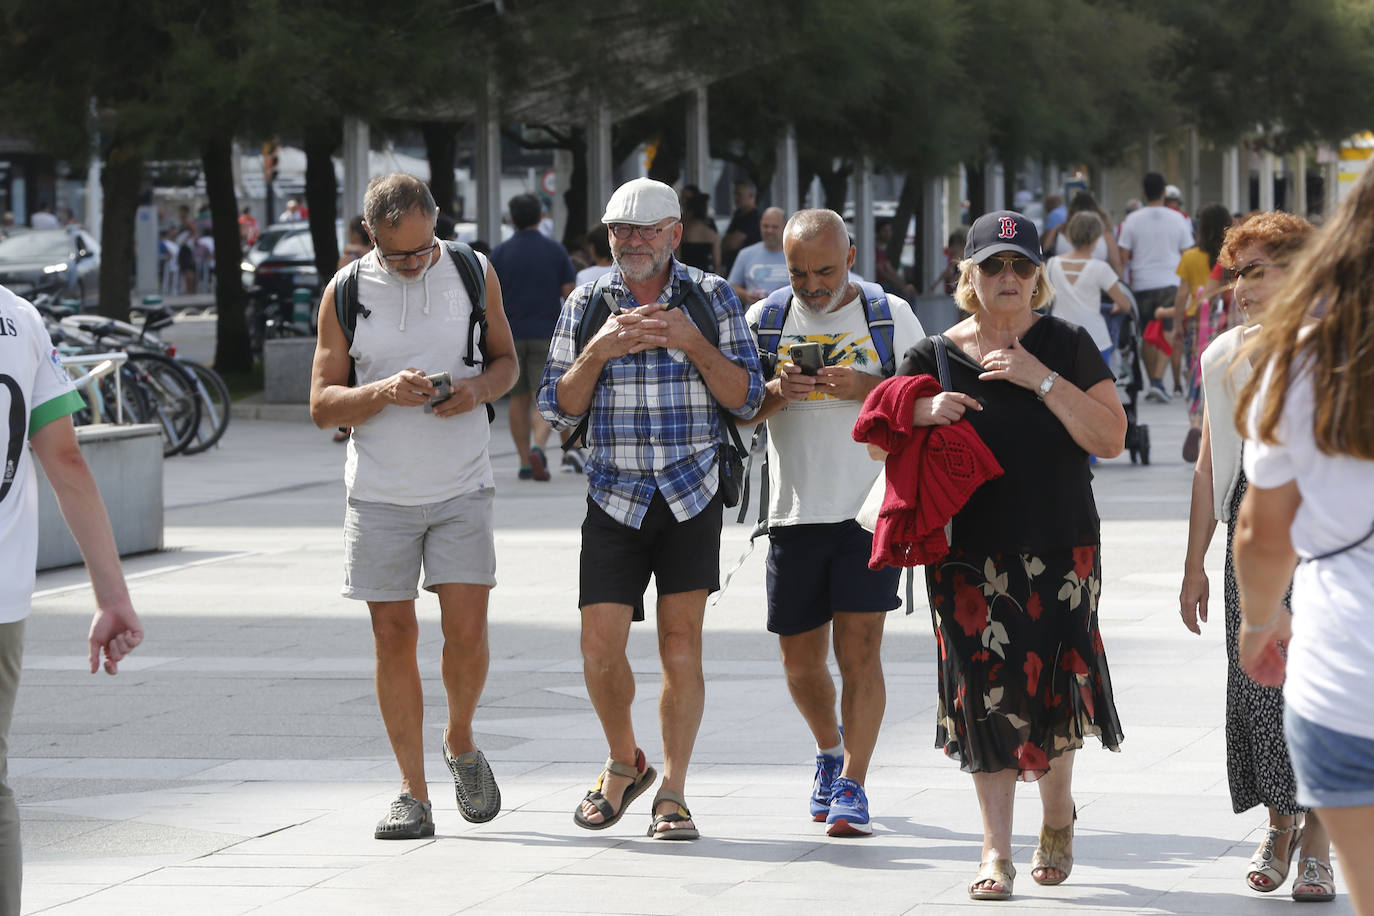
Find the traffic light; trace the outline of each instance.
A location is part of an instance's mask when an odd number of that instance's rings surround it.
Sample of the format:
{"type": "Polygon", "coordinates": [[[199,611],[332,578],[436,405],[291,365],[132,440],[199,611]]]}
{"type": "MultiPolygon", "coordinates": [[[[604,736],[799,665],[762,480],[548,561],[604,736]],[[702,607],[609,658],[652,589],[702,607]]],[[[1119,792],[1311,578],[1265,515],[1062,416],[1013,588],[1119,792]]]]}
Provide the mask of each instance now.
{"type": "Polygon", "coordinates": [[[278,176],[279,144],[275,141],[265,141],[261,146],[263,175],[265,183],[270,184],[275,181],[278,176]]]}

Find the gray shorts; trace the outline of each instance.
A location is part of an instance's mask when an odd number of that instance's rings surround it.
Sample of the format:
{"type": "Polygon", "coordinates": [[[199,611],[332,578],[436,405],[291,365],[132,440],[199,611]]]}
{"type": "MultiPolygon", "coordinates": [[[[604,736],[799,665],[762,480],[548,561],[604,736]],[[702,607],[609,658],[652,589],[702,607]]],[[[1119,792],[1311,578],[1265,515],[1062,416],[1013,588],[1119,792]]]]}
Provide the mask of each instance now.
{"type": "Polygon", "coordinates": [[[496,585],[493,525],[494,488],[483,488],[442,502],[411,507],[348,498],[344,526],[345,554],[345,583],[340,593],[347,598],[370,601],[402,601],[418,597],[417,583],[423,563],[425,590],[433,591],[442,584],[496,585]]]}

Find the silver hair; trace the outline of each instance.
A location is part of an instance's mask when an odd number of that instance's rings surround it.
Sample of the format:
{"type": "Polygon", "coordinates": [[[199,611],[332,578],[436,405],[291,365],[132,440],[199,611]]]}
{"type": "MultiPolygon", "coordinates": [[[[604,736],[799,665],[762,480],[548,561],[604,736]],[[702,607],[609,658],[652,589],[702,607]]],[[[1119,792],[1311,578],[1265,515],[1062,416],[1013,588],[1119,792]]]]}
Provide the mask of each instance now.
{"type": "Polygon", "coordinates": [[[434,221],[436,214],[436,203],[427,185],[413,175],[398,172],[379,176],[370,182],[365,193],[363,205],[363,217],[370,231],[374,231],[384,225],[388,228],[395,228],[406,215],[416,211],[434,221]]]}
{"type": "Polygon", "coordinates": [[[848,244],[849,234],[841,215],[830,209],[804,209],[798,211],[788,220],[784,229],[784,238],[806,241],[830,231],[848,244]]]}

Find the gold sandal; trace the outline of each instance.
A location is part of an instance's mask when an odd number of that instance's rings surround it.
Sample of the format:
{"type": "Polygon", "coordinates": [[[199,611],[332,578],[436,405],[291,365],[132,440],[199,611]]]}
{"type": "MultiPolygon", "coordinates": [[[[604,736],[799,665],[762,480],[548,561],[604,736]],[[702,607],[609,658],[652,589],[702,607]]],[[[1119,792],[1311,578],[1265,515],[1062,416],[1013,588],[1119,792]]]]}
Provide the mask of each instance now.
{"type": "Polygon", "coordinates": [[[1287,878],[1293,856],[1300,844],[1303,832],[1302,828],[1295,822],[1287,828],[1267,827],[1265,838],[1259,849],[1249,862],[1246,880],[1251,889],[1261,893],[1270,893],[1278,889],[1287,878]],[[1291,835],[1281,863],[1275,853],[1275,845],[1278,838],[1286,833],[1291,835]],[[1268,886],[1258,884],[1255,880],[1257,876],[1265,878],[1269,882],[1268,886]]]}
{"type": "Polygon", "coordinates": [[[1012,895],[1016,870],[1010,858],[984,860],[980,864],[980,868],[975,878],[968,886],[969,897],[974,900],[1008,900],[1012,895]],[[996,890],[995,885],[1001,885],[1002,890],[996,890]]]}
{"type": "Polygon", "coordinates": [[[1052,886],[1061,884],[1066,881],[1073,868],[1074,860],[1071,849],[1077,815],[1075,807],[1073,818],[1067,826],[1060,828],[1052,828],[1042,824],[1038,842],[1032,858],[1032,878],[1038,884],[1044,886],[1052,886]],[[1062,872],[1062,877],[1050,877],[1048,873],[1051,870],[1062,872]]]}

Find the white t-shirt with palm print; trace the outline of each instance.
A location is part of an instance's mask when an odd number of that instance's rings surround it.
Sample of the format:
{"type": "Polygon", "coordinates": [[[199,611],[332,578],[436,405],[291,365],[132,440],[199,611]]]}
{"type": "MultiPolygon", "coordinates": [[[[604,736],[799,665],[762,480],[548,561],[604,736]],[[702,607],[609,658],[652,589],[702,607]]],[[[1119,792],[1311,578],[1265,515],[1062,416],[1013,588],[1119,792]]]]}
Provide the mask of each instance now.
{"type": "MultiPolygon", "coordinates": [[[[854,441],[851,434],[863,403],[816,393],[806,400],[789,404],[767,420],[770,499],[769,526],[832,523],[854,519],[883,464],[870,459],[865,445],[854,441]]],[[[819,342],[825,366],[849,366],[874,376],[882,376],[882,365],[871,339],[863,301],[857,295],[830,313],[815,314],[793,299],[779,344],[779,360],[788,361],[788,348],[796,342],[819,342]]],[[[891,293],[887,297],[894,322],[894,358],[899,367],[906,351],[926,336],[910,305],[891,293]]],[[[757,327],[762,314],[762,302],[749,308],[746,321],[757,327]]]]}

